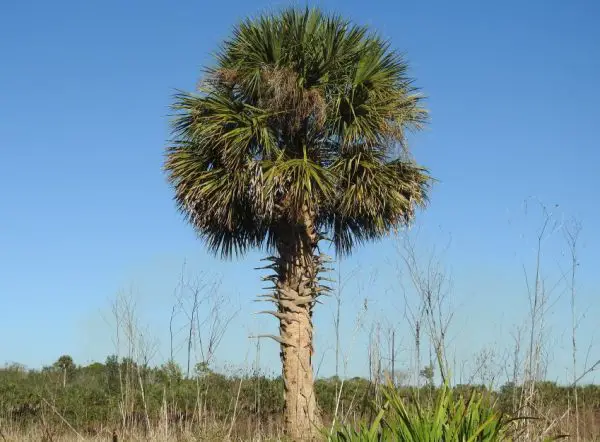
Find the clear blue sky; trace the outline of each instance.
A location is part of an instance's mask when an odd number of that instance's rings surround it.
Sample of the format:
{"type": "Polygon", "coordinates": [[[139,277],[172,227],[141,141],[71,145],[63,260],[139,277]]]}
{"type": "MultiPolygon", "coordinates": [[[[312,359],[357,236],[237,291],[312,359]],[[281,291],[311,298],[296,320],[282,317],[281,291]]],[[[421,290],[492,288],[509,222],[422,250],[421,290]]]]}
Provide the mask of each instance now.
{"type": "MultiPolygon", "coordinates": [[[[133,285],[144,313],[161,343],[158,358],[164,357],[169,305],[180,265],[187,258],[190,268],[223,275],[223,289],[242,310],[219,352],[220,363],[243,364],[254,357],[246,335],[276,329],[274,321],[251,316],[252,300],[260,286],[255,268],[261,255],[253,252],[243,261],[224,263],[209,256],[176,211],[161,168],[163,151],[168,135],[168,107],[175,88],[192,89],[212,53],[238,19],[288,2],[115,1],[87,2],[68,0],[55,1],[5,1],[0,8],[0,316],[0,361],[19,361],[31,366],[47,365],[63,353],[71,353],[79,363],[102,358],[111,351],[110,330],[101,318],[112,295],[133,285]]],[[[600,4],[596,1],[509,1],[501,2],[321,1],[318,5],[372,27],[391,40],[393,46],[406,53],[418,85],[427,94],[433,122],[427,131],[413,138],[413,153],[438,178],[429,209],[420,216],[426,243],[439,243],[453,239],[445,258],[453,272],[457,311],[455,327],[463,359],[487,344],[499,346],[510,342],[510,327],[523,318],[525,302],[522,263],[531,264],[531,250],[521,234],[531,239],[531,217],[524,221],[522,203],[529,195],[560,206],[561,215],[578,217],[583,223],[580,277],[580,305],[593,312],[579,332],[587,343],[597,331],[600,235],[595,225],[600,217],[600,157],[598,127],[600,120],[600,4]]],[[[351,260],[343,263],[343,272],[360,265],[363,290],[347,285],[343,334],[351,342],[353,318],[364,295],[372,301],[374,316],[384,311],[399,325],[401,298],[392,293],[394,252],[390,241],[359,249],[351,260]],[[377,284],[366,283],[376,268],[377,284]]],[[[551,320],[559,351],[568,327],[567,302],[561,297],[553,307],[551,320]]],[[[318,352],[330,349],[332,304],[317,312],[318,352]]],[[[264,343],[264,365],[278,364],[277,346],[264,343]]],[[[362,372],[365,354],[358,349],[349,362],[349,372],[362,372]]],[[[565,358],[554,355],[554,376],[564,374],[565,358]]],[[[325,361],[324,372],[331,372],[331,364],[325,361]]],[[[559,258],[546,257],[552,266],[559,258]]]]}

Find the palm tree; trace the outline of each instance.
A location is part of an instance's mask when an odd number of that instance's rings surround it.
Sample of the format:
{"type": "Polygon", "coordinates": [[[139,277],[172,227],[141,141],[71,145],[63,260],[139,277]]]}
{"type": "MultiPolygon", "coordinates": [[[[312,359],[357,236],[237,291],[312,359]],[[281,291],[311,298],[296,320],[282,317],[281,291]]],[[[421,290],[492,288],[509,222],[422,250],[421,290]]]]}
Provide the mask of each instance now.
{"type": "Polygon", "coordinates": [[[320,422],[313,386],[313,337],[312,312],[318,297],[328,292],[321,276],[326,259],[319,249],[320,240],[330,240],[339,256],[347,254],[358,244],[377,239],[412,220],[416,206],[425,205],[430,179],[426,170],[411,161],[405,138],[406,131],[421,128],[428,116],[408,74],[406,61],[381,38],[341,18],[314,10],[291,9],[239,22],[216,56],[216,64],[206,70],[196,93],[177,93],[174,104],[173,140],[166,154],[165,166],[179,208],[211,250],[225,258],[240,255],[254,247],[270,252],[272,291],[263,297],[276,305],[275,311],[267,312],[279,319],[280,335],[274,338],[280,343],[283,369],[285,407],[284,421],[287,434],[296,440],[314,437],[320,422]]]}
{"type": "Polygon", "coordinates": [[[63,355],[55,362],[54,366],[58,368],[62,371],[63,379],[62,378],[63,388],[67,387],[66,386],[68,373],[70,373],[75,369],[75,365],[73,360],[71,356],[67,355],[63,355]]]}

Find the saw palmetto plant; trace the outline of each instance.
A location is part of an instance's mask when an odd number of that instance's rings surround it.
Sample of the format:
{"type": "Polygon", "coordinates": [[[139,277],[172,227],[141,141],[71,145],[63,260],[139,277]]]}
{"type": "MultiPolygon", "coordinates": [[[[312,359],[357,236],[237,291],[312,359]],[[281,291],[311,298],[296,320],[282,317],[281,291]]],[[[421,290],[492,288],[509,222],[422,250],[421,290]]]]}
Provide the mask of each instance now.
{"type": "Polygon", "coordinates": [[[496,410],[492,401],[480,393],[474,393],[468,398],[458,396],[444,384],[436,394],[435,401],[424,406],[417,400],[411,403],[403,399],[395,388],[391,387],[384,388],[385,406],[380,409],[378,415],[369,425],[363,424],[356,428],[350,425],[339,428],[328,437],[328,441],[362,442],[391,441],[416,442],[508,442],[513,440],[509,435],[512,421],[504,416],[496,410]]]}
{"type": "Polygon", "coordinates": [[[407,131],[420,129],[428,118],[420,96],[407,74],[407,63],[387,42],[365,28],[317,10],[288,9],[239,22],[217,53],[214,65],[207,67],[195,93],[177,93],[174,102],[175,116],[172,142],[166,152],[165,166],[179,208],[211,250],[225,257],[242,254],[250,248],[263,248],[268,254],[274,274],[272,292],[266,297],[277,305],[272,313],[279,321],[285,397],[284,421],[289,436],[300,440],[318,434],[319,414],[315,399],[311,363],[313,348],[312,310],[318,297],[327,291],[319,275],[325,262],[319,248],[321,240],[330,240],[339,255],[349,254],[355,245],[380,238],[413,219],[416,207],[425,205],[430,178],[426,170],[412,161],[406,141],[407,131]]]}
{"type": "Polygon", "coordinates": [[[474,391],[466,397],[459,394],[444,383],[429,401],[421,399],[416,394],[411,398],[402,397],[399,391],[393,386],[387,386],[383,391],[385,405],[375,410],[379,413],[370,423],[362,423],[358,425],[342,425],[331,429],[328,433],[324,432],[329,442],[506,442],[530,440],[538,440],[542,442],[551,442],[564,439],[566,435],[549,436],[542,434],[535,435],[533,439],[525,437],[515,424],[519,421],[532,418],[512,418],[500,412],[492,394],[474,391]]]}

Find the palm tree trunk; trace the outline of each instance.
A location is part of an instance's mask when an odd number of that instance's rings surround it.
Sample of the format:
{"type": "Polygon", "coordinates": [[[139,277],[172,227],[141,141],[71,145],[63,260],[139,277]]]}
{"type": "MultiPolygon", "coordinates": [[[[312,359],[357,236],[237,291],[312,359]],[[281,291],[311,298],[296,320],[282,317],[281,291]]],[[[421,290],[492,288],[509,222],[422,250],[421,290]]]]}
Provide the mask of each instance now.
{"type": "Polygon", "coordinates": [[[299,308],[298,311],[287,311],[288,319],[280,319],[280,332],[283,343],[281,345],[281,355],[283,371],[285,408],[284,415],[284,420],[286,432],[293,440],[301,440],[310,439],[317,434],[320,423],[314,391],[312,361],[313,348],[312,339],[312,322],[307,308],[299,308]]]}
{"type": "Polygon", "coordinates": [[[286,433],[291,439],[297,441],[314,440],[318,438],[321,422],[314,391],[314,383],[312,362],[313,342],[312,309],[318,293],[317,275],[320,268],[320,260],[315,254],[318,239],[310,217],[305,217],[301,226],[286,226],[289,230],[278,244],[277,276],[276,293],[278,308],[277,316],[280,321],[280,337],[284,387],[284,422],[286,433]]]}

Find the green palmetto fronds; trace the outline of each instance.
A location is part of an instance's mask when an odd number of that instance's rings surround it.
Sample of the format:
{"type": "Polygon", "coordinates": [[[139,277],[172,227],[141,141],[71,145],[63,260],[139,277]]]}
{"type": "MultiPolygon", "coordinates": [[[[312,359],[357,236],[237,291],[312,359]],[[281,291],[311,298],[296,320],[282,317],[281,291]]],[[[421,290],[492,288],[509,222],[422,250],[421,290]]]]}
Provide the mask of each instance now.
{"type": "Polygon", "coordinates": [[[218,53],[215,66],[207,69],[196,93],[180,93],[175,96],[174,139],[166,154],[165,166],[178,206],[212,250],[227,256],[245,251],[249,248],[275,244],[281,227],[299,222],[302,214],[310,213],[317,229],[332,238],[338,253],[348,253],[355,243],[378,238],[410,220],[416,207],[425,204],[430,180],[428,173],[408,157],[405,140],[406,131],[420,129],[427,120],[427,113],[421,106],[422,99],[407,76],[407,63],[387,43],[364,28],[316,10],[288,9],[278,13],[240,22],[218,53]]]}
{"type": "Polygon", "coordinates": [[[449,387],[443,386],[436,394],[435,402],[424,406],[417,401],[411,403],[401,398],[397,390],[392,387],[384,388],[385,406],[381,408],[377,417],[370,425],[363,425],[356,428],[350,426],[340,427],[328,437],[330,441],[367,442],[374,441],[435,442],[496,442],[513,440],[507,435],[511,421],[495,410],[494,404],[482,395],[474,393],[469,399],[457,397],[449,387]]]}
{"type": "MultiPolygon", "coordinates": [[[[411,399],[403,398],[395,387],[389,385],[382,390],[386,405],[378,408],[378,414],[372,422],[355,425],[341,425],[328,431],[327,438],[329,442],[389,442],[395,441],[412,442],[510,442],[514,440],[522,440],[515,424],[520,419],[510,418],[499,411],[491,395],[475,391],[468,397],[460,396],[447,385],[444,385],[435,393],[433,402],[415,397],[411,399]]],[[[539,437],[539,441],[548,442],[564,439],[564,435],[539,437]]]]}

